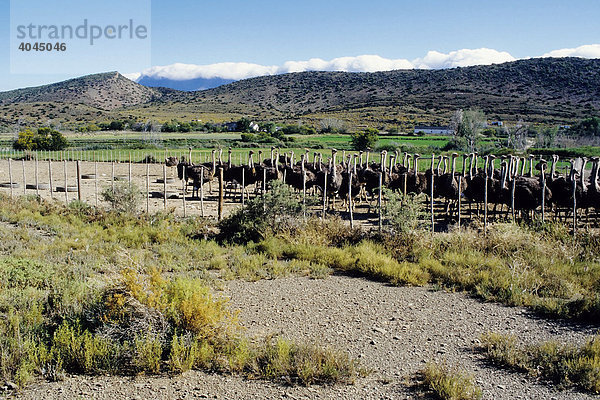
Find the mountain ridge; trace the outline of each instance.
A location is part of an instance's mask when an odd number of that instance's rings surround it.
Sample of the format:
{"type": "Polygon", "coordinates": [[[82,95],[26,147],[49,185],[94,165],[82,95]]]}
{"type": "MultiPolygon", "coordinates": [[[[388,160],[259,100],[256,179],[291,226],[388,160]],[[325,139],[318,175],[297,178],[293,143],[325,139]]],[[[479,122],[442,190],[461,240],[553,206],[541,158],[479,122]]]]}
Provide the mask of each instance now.
{"type": "Polygon", "coordinates": [[[361,122],[395,124],[407,115],[413,119],[446,120],[451,112],[459,108],[479,108],[493,118],[515,120],[524,119],[535,122],[567,122],[586,116],[600,114],[600,59],[564,58],[539,58],[489,65],[437,70],[399,70],[369,73],[359,72],[300,72],[245,79],[207,90],[190,92],[161,87],[147,87],[126,78],[116,71],[85,76],[58,83],[0,93],[0,105],[10,113],[2,120],[12,121],[16,113],[10,109],[43,102],[76,104],[103,111],[95,114],[103,116],[105,111],[151,118],[164,119],[166,115],[189,118],[197,114],[247,115],[259,119],[288,120],[296,118],[306,118],[313,121],[325,115],[355,114],[361,122]]]}

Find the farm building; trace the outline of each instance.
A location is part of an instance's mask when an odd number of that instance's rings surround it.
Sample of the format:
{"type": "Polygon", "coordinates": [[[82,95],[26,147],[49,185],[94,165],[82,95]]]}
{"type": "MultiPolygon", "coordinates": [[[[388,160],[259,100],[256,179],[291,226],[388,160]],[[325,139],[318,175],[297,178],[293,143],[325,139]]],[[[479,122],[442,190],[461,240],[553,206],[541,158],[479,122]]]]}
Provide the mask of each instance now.
{"type": "Polygon", "coordinates": [[[414,127],[414,133],[418,133],[422,132],[428,134],[447,135],[451,135],[453,132],[452,128],[447,126],[424,126],[418,125],[414,127]]]}

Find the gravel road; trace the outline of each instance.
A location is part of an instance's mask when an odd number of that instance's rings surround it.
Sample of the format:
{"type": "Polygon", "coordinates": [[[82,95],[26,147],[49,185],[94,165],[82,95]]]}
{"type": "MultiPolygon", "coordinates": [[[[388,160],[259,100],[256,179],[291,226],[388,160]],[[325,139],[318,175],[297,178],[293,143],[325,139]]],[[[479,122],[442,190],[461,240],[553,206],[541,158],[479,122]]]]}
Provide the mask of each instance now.
{"type": "Polygon", "coordinates": [[[230,307],[240,310],[240,319],[249,337],[276,334],[298,341],[321,344],[348,352],[373,372],[366,378],[361,378],[353,385],[286,387],[274,383],[191,371],[180,376],[96,377],[69,376],[65,381],[56,383],[36,382],[15,397],[25,399],[182,399],[205,398],[232,399],[414,399],[418,395],[406,385],[410,378],[429,361],[444,361],[449,365],[457,365],[473,375],[483,391],[483,399],[591,399],[596,397],[573,390],[559,391],[524,375],[496,369],[487,365],[481,355],[473,351],[481,334],[490,331],[515,334],[524,344],[553,339],[567,343],[581,343],[597,331],[597,327],[581,326],[536,318],[523,308],[512,308],[492,303],[484,303],[462,294],[433,291],[431,287],[395,287],[363,279],[344,276],[332,276],[321,280],[296,277],[253,282],[231,281],[224,284],[223,294],[231,298],[230,307]]]}

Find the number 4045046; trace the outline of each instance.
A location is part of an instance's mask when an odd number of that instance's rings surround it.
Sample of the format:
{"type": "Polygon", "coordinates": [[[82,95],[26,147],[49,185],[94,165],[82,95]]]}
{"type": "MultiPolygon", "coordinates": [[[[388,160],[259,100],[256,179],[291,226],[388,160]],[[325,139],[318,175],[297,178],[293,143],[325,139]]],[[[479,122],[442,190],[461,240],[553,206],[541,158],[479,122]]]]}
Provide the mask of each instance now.
{"type": "Polygon", "coordinates": [[[58,42],[54,43],[46,42],[48,43],[42,42],[37,42],[33,43],[25,42],[21,42],[18,48],[21,51],[36,51],[41,52],[48,51],[46,52],[57,51],[66,51],[66,43],[60,43],[58,42]]]}

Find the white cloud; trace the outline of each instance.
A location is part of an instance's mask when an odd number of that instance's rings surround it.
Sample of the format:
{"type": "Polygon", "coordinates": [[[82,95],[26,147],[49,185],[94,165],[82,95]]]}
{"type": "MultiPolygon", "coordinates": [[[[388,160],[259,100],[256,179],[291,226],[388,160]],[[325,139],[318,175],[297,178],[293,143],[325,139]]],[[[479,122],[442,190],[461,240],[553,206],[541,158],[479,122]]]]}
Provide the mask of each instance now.
{"type": "Polygon", "coordinates": [[[177,63],[165,66],[158,66],[152,67],[143,71],[142,75],[155,78],[165,78],[175,80],[187,80],[199,78],[203,78],[207,79],[214,78],[232,79],[237,80],[258,76],[271,75],[277,72],[278,66],[266,66],[255,64],[240,62],[236,63],[232,62],[225,62],[215,64],[201,65],[177,63]]]}
{"type": "Polygon", "coordinates": [[[592,44],[590,45],[583,45],[576,48],[568,48],[555,50],[545,54],[541,57],[571,57],[594,58],[600,58],[600,44],[592,44]]]}
{"type": "Polygon", "coordinates": [[[129,79],[133,81],[137,81],[141,76],[142,74],[138,72],[133,72],[135,73],[127,73],[121,74],[124,76],[129,79]]]}
{"type": "Polygon", "coordinates": [[[486,65],[507,62],[517,60],[507,52],[501,52],[493,49],[483,48],[477,49],[463,49],[450,52],[447,54],[434,51],[429,51],[425,57],[416,59],[413,62],[415,68],[430,69],[435,69],[461,67],[476,65],[486,65]]]}
{"type": "MultiPolygon", "coordinates": [[[[241,62],[227,62],[203,65],[177,63],[164,66],[156,66],[139,73],[124,74],[130,79],[137,80],[142,76],[175,80],[187,80],[199,78],[219,78],[237,80],[260,76],[294,72],[315,71],[373,72],[400,69],[437,69],[483,65],[507,62],[517,60],[510,53],[487,48],[462,49],[445,53],[430,51],[423,57],[412,60],[402,59],[389,59],[376,55],[363,55],[335,58],[329,61],[318,58],[314,58],[303,61],[288,61],[279,66],[275,65],[268,66],[257,64],[241,62]]],[[[571,56],[591,58],[600,58],[600,44],[583,45],[573,49],[561,49],[546,53],[541,57],[560,57],[571,56]]]]}
{"type": "Polygon", "coordinates": [[[398,69],[411,69],[415,67],[411,62],[405,59],[387,59],[377,55],[363,55],[354,57],[343,57],[337,58],[327,61],[316,58],[305,61],[287,61],[279,70],[280,73],[292,72],[315,71],[334,71],[357,72],[367,72],[386,71],[398,69]]]}

